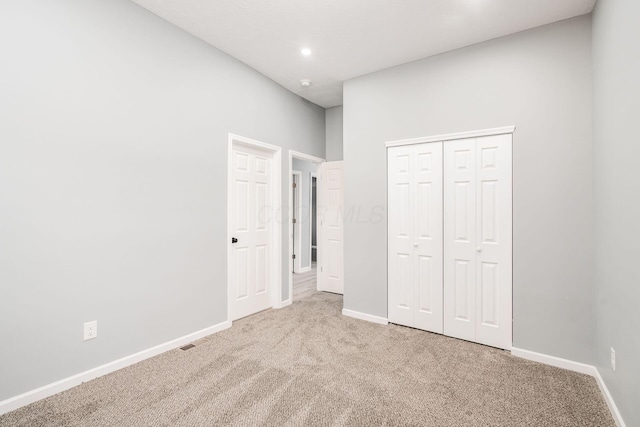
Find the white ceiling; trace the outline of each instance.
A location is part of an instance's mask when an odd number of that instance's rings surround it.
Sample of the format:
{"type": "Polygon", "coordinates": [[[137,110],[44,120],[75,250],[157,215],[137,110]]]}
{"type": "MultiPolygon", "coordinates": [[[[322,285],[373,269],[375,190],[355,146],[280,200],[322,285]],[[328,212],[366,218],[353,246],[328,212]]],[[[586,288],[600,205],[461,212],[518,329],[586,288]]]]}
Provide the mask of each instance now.
{"type": "Polygon", "coordinates": [[[342,82],[354,77],[545,24],[591,12],[596,0],[132,0],[140,5],[245,63],[295,93],[323,107],[342,105],[342,82]],[[302,89],[300,79],[312,80],[311,88],[302,89]],[[303,57],[300,52],[303,47],[309,47],[313,53],[308,57],[303,57]]]}

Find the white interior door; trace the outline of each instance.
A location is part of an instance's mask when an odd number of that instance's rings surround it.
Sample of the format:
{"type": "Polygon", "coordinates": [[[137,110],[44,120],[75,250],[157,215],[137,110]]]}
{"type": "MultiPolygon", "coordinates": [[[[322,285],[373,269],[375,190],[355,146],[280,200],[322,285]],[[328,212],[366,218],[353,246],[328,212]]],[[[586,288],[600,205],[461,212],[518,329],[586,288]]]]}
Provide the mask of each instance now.
{"type": "Polygon", "coordinates": [[[475,169],[476,165],[475,158],[476,148],[475,139],[465,139],[446,142],[444,146],[444,208],[445,212],[444,231],[445,238],[444,251],[444,291],[445,311],[444,331],[446,335],[471,341],[475,341],[475,330],[476,298],[475,293],[476,225],[475,217],[476,213],[475,188],[476,184],[475,169]]]}
{"type": "Polygon", "coordinates": [[[443,333],[443,274],[442,270],[443,250],[442,197],[442,142],[396,147],[388,149],[388,243],[389,247],[388,270],[388,318],[390,322],[440,333],[443,333]]]}
{"type": "Polygon", "coordinates": [[[413,197],[415,201],[414,216],[414,276],[416,292],[416,298],[415,327],[426,330],[439,333],[443,333],[443,171],[442,142],[414,145],[414,182],[413,197]]]}
{"type": "Polygon", "coordinates": [[[319,187],[317,203],[317,217],[320,224],[318,228],[319,235],[318,258],[318,290],[342,294],[344,293],[343,239],[343,161],[321,163],[319,170],[319,179],[317,183],[319,187]]]}
{"type": "Polygon", "coordinates": [[[445,216],[444,273],[444,287],[445,301],[444,331],[446,335],[507,349],[511,348],[512,314],[512,193],[511,134],[445,142],[444,161],[445,192],[444,205],[445,216]]]}
{"type": "Polygon", "coordinates": [[[476,306],[477,325],[476,330],[476,342],[510,350],[512,343],[512,134],[478,138],[476,144],[476,239],[477,243],[476,262],[476,287],[477,291],[476,306]]]}
{"type": "Polygon", "coordinates": [[[230,317],[232,321],[271,307],[271,276],[273,244],[271,240],[271,213],[268,208],[271,198],[272,165],[273,159],[271,153],[240,145],[234,145],[232,152],[232,184],[231,188],[232,216],[230,220],[233,239],[231,255],[232,259],[230,275],[231,280],[230,317]]]}
{"type": "Polygon", "coordinates": [[[388,166],[388,322],[414,327],[414,315],[416,308],[414,293],[415,293],[414,278],[415,270],[413,266],[414,207],[413,190],[415,186],[413,180],[413,146],[401,146],[388,149],[387,157],[388,166]]]}

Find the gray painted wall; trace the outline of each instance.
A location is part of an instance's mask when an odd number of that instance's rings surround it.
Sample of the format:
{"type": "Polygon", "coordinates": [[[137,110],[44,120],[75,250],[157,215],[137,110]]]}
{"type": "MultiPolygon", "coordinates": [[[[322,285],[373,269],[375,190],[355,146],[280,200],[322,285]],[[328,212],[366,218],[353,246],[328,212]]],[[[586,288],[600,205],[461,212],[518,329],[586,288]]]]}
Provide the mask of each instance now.
{"type": "Polygon", "coordinates": [[[514,186],[514,346],[577,361],[592,362],[594,325],[592,300],[593,224],[591,57],[591,17],[584,16],[531,30],[347,81],[344,86],[344,145],[346,210],[352,214],[345,223],[345,309],[387,317],[386,217],[381,220],[375,213],[386,208],[386,162],[385,141],[516,124],[513,152],[514,186]]]}
{"type": "Polygon", "coordinates": [[[640,336],[640,311],[637,306],[640,299],[640,273],[636,264],[640,255],[638,240],[640,236],[640,169],[636,160],[640,158],[637,124],[640,117],[640,51],[638,46],[640,31],[637,20],[640,15],[640,3],[635,0],[599,0],[594,11],[593,28],[595,201],[596,211],[596,254],[595,258],[596,272],[595,301],[597,325],[596,342],[596,364],[625,421],[628,426],[640,426],[640,336]],[[616,350],[616,373],[611,369],[609,358],[611,346],[616,350]]]}
{"type": "Polygon", "coordinates": [[[338,161],[343,160],[343,106],[331,107],[333,108],[326,109],[326,161],[338,161]]]}
{"type": "Polygon", "coordinates": [[[310,214],[310,205],[311,173],[316,173],[318,168],[316,164],[308,161],[297,159],[293,159],[292,169],[301,172],[301,213],[302,217],[300,218],[302,231],[301,232],[301,268],[310,267],[311,263],[310,240],[310,231],[311,224],[309,216],[310,214]]]}
{"type": "MultiPolygon", "coordinates": [[[[288,176],[287,149],[325,157],[325,112],[239,62],[128,1],[21,0],[0,4],[0,118],[0,281],[2,290],[0,298],[0,396],[1,400],[222,322],[227,318],[226,265],[227,132],[231,132],[283,147],[283,177],[288,176]],[[82,342],[83,322],[97,319],[99,335],[95,340],[82,342]]],[[[283,286],[287,298],[288,258],[283,244],[283,286]]],[[[283,179],[282,194],[286,195],[288,180],[283,179]]],[[[283,227],[283,242],[289,232],[283,227]]]]}

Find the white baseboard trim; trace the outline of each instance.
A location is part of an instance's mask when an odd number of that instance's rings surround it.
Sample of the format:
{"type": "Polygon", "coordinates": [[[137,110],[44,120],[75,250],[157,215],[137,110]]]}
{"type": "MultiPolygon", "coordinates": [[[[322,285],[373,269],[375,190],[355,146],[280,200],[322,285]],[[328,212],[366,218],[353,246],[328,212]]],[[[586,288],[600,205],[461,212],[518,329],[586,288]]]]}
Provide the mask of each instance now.
{"type": "Polygon", "coordinates": [[[384,325],[388,325],[388,320],[389,319],[377,316],[346,309],[342,309],[342,315],[374,323],[384,325]]]}
{"type": "Polygon", "coordinates": [[[618,427],[627,427],[605,383],[598,370],[595,366],[556,357],[523,349],[512,348],[511,352],[513,356],[573,371],[591,376],[595,379],[615,422],[618,427]]]}
{"type": "Polygon", "coordinates": [[[568,370],[596,377],[597,370],[594,366],[557,357],[518,348],[512,347],[511,351],[512,355],[525,359],[568,370]]]}
{"type": "Polygon", "coordinates": [[[279,306],[273,308],[281,309],[279,308],[283,308],[292,304],[292,298],[290,298],[286,300],[281,302],[279,305],[279,306]]]}
{"type": "Polygon", "coordinates": [[[229,328],[231,326],[231,322],[227,320],[218,324],[136,353],[130,355],[91,369],[10,398],[0,401],[0,415],[4,414],[37,401],[51,396],[74,387],[81,384],[134,364],[165,352],[182,346],[207,336],[229,328]]]}
{"type": "Polygon", "coordinates": [[[617,427],[626,427],[622,417],[605,383],[598,370],[596,369],[595,379],[605,400],[613,418],[616,423],[617,427]]]}
{"type": "Polygon", "coordinates": [[[311,271],[311,266],[306,266],[308,267],[301,267],[297,273],[299,274],[304,273],[311,271]]]}
{"type": "MultiPolygon", "coordinates": [[[[228,329],[231,325],[231,321],[225,321],[218,324],[159,345],[133,354],[86,371],[24,393],[0,402],[0,415],[13,411],[21,407],[64,391],[91,380],[97,378],[197,340],[209,335],[228,329]]],[[[589,375],[594,377],[618,427],[627,427],[606,385],[597,368],[594,366],[514,347],[510,350],[513,356],[589,375]]],[[[388,319],[381,317],[346,309],[342,309],[342,315],[383,325],[388,325],[388,319]]],[[[292,298],[282,302],[282,307],[292,304],[292,298]]]]}

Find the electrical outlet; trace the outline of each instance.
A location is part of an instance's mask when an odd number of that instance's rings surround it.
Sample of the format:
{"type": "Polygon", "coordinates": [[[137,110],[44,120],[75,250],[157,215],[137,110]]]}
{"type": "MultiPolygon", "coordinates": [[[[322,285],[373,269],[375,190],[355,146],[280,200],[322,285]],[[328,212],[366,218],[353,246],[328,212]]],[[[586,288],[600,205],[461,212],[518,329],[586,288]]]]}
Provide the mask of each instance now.
{"type": "Polygon", "coordinates": [[[84,323],[84,340],[87,340],[92,339],[97,337],[97,321],[98,320],[84,323]]]}
{"type": "Polygon", "coordinates": [[[616,356],[615,351],[613,347],[611,347],[610,352],[610,358],[611,366],[614,372],[616,371],[616,356]]]}

